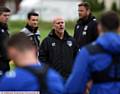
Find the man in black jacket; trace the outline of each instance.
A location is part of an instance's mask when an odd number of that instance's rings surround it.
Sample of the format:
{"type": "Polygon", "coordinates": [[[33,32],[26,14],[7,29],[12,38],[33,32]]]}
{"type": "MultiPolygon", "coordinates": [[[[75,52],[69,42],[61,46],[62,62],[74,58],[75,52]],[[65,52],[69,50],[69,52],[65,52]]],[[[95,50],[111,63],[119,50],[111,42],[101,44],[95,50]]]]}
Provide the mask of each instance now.
{"type": "Polygon", "coordinates": [[[1,8],[0,6],[0,76],[4,74],[4,73],[10,69],[9,64],[9,59],[8,59],[5,45],[6,42],[9,37],[8,28],[7,24],[9,16],[10,16],[10,10],[7,8],[2,6],[1,8]]]}
{"type": "Polygon", "coordinates": [[[30,36],[30,38],[34,43],[37,48],[39,48],[40,42],[40,31],[38,29],[39,15],[38,13],[34,12],[29,12],[27,16],[27,23],[25,27],[20,31],[24,32],[29,38],[30,36]]]}
{"type": "Polygon", "coordinates": [[[40,53],[39,58],[41,62],[49,64],[50,66],[51,67],[55,69],[66,79],[69,75],[70,74],[74,59],[74,58],[76,55],[77,47],[74,39],[70,36],[68,34],[65,29],[65,23],[63,18],[61,17],[55,17],[53,21],[53,28],[49,35],[44,39],[41,45],[40,49],[40,53]]]}
{"type": "Polygon", "coordinates": [[[80,48],[86,45],[87,44],[88,44],[94,41],[98,36],[97,29],[97,25],[96,18],[93,16],[92,15],[89,4],[86,2],[82,2],[84,3],[80,3],[78,6],[79,20],[78,19],[76,26],[75,24],[74,37],[77,43],[78,47],[79,48],[80,48]]]}

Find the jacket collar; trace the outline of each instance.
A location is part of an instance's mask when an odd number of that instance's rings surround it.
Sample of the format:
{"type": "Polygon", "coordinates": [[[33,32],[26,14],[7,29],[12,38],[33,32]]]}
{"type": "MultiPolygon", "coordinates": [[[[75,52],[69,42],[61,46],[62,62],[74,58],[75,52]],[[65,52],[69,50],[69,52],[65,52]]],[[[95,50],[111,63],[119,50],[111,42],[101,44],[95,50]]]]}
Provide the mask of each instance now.
{"type": "MultiPolygon", "coordinates": [[[[57,39],[61,39],[55,34],[55,30],[53,28],[49,34],[50,37],[53,37],[57,39]]],[[[64,34],[64,38],[61,40],[67,40],[70,36],[65,29],[64,34]]]]}
{"type": "Polygon", "coordinates": [[[110,52],[115,53],[115,54],[120,53],[120,35],[116,33],[114,32],[116,31],[108,31],[109,32],[105,32],[103,35],[99,36],[97,40],[96,39],[96,43],[100,45],[106,50],[110,52]]]}
{"type": "Polygon", "coordinates": [[[32,28],[34,27],[32,27],[27,24],[25,27],[31,32],[34,33],[36,33],[38,29],[38,27],[32,28]]]}
{"type": "Polygon", "coordinates": [[[5,29],[3,30],[8,30],[8,25],[0,22],[0,28],[5,29]]]}
{"type": "Polygon", "coordinates": [[[86,25],[87,24],[94,19],[96,19],[94,16],[90,15],[89,15],[87,19],[83,18],[85,19],[80,19],[76,22],[79,24],[86,25]]]}

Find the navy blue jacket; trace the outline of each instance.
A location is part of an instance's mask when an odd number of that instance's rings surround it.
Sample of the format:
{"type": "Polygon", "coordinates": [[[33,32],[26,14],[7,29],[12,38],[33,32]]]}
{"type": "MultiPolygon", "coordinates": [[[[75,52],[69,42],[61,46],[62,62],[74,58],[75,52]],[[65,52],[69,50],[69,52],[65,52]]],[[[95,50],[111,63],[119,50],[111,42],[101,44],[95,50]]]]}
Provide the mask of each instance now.
{"type": "MultiPolygon", "coordinates": [[[[5,77],[4,75],[2,79],[1,77],[0,84],[0,91],[39,91],[39,89],[40,85],[39,85],[37,77],[36,78],[33,74],[26,70],[21,68],[16,68],[16,69],[9,72],[5,74],[5,77]]],[[[47,84],[47,89],[48,87],[49,94],[61,94],[61,93],[63,90],[63,80],[59,74],[55,71],[49,68],[45,77],[45,80],[47,84]]],[[[28,67],[40,68],[43,65],[38,66],[40,65],[32,65],[28,67]]]]}
{"type": "Polygon", "coordinates": [[[39,60],[44,63],[46,63],[51,67],[56,70],[57,70],[66,80],[71,72],[74,60],[76,56],[77,48],[77,46],[75,41],[65,30],[64,36],[65,37],[61,40],[55,33],[53,29],[48,36],[44,39],[40,47],[40,51],[39,60]]]}
{"type": "Polygon", "coordinates": [[[74,37],[76,41],[78,48],[81,48],[86,45],[96,40],[98,36],[97,27],[97,22],[95,17],[91,15],[87,18],[89,19],[83,20],[85,19],[79,19],[76,24],[75,27],[74,33],[74,37]]]}
{"type": "Polygon", "coordinates": [[[9,64],[9,59],[7,55],[6,46],[5,47],[6,43],[6,42],[9,38],[8,28],[7,24],[4,24],[0,22],[0,76],[1,76],[7,71],[10,69],[9,64]]]}
{"type": "MultiPolygon", "coordinates": [[[[78,54],[78,56],[77,56],[73,70],[69,78],[65,87],[64,93],[67,94],[83,94],[85,89],[86,85],[87,82],[92,79],[91,76],[91,72],[98,71],[100,71],[106,68],[111,64],[112,60],[112,58],[110,54],[106,53],[100,53],[93,55],[90,54],[88,50],[84,47],[83,47],[78,54]]],[[[120,53],[120,35],[117,34],[112,32],[108,32],[103,35],[102,35],[91,45],[97,44],[101,45],[105,50],[113,54],[120,53]]],[[[93,83],[92,88],[91,86],[90,94],[120,94],[120,82],[110,82],[106,83],[96,84],[93,83]]],[[[113,75],[113,70],[111,70],[110,75],[113,75]]],[[[117,75],[120,76],[120,73],[117,75]]]]}

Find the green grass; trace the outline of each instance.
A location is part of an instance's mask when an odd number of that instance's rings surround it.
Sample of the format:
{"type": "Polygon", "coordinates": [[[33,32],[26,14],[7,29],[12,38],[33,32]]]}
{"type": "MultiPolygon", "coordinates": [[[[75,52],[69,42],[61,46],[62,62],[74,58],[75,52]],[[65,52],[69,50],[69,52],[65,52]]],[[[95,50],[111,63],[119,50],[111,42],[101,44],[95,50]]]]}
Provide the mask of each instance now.
{"type": "MultiPolygon", "coordinates": [[[[9,30],[11,34],[16,33],[14,32],[19,32],[26,24],[26,22],[25,21],[21,21],[17,20],[18,21],[9,21],[8,26],[9,24],[9,30]]],[[[46,22],[40,21],[39,23],[39,27],[41,36],[41,40],[43,40],[48,34],[51,30],[52,26],[51,22],[46,22]]],[[[70,35],[73,35],[75,20],[74,22],[70,21],[67,21],[66,24],[66,29],[70,35]]]]}

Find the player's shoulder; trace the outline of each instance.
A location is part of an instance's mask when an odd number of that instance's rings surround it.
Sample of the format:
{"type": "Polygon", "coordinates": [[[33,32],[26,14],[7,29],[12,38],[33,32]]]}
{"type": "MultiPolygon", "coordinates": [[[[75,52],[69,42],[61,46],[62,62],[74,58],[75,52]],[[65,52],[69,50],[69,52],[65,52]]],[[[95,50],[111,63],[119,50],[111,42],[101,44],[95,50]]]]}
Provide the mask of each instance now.
{"type": "Polygon", "coordinates": [[[21,28],[21,32],[25,33],[27,35],[31,34],[31,33],[25,26],[22,30],[21,28]]]}
{"type": "Polygon", "coordinates": [[[29,78],[35,77],[32,75],[33,74],[21,68],[16,68],[16,69],[6,72],[6,73],[3,78],[4,79],[9,79],[17,81],[21,81],[21,79],[24,80],[26,80],[26,77],[29,78]]]}
{"type": "MultiPolygon", "coordinates": [[[[31,82],[35,87],[34,88],[35,90],[38,86],[37,82],[38,82],[36,77],[27,71],[20,68],[16,68],[15,70],[12,70],[6,73],[0,80],[1,81],[0,84],[0,90],[26,90],[28,89],[22,87],[25,87],[26,85],[29,86],[31,85],[31,82]]],[[[28,88],[31,90],[33,90],[32,86],[28,88]]]]}
{"type": "Polygon", "coordinates": [[[4,76],[3,75],[3,79],[12,79],[16,78],[16,71],[15,70],[11,70],[7,72],[6,72],[4,76]]]}

